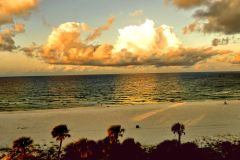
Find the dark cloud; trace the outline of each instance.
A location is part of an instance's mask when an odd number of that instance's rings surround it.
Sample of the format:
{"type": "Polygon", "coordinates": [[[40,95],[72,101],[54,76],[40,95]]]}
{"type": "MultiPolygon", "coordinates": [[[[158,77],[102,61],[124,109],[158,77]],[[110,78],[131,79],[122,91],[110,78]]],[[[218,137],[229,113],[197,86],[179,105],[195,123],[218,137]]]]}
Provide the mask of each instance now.
{"type": "Polygon", "coordinates": [[[13,39],[13,38],[15,35],[16,34],[11,31],[7,29],[1,32],[0,33],[0,50],[3,51],[13,51],[11,50],[16,49],[15,43],[13,39]]]}
{"type": "Polygon", "coordinates": [[[23,47],[19,48],[19,51],[23,52],[23,53],[29,57],[32,57],[37,58],[35,57],[39,58],[40,54],[42,51],[42,46],[40,45],[35,44],[37,43],[33,43],[28,47],[23,47]]]}
{"type": "Polygon", "coordinates": [[[186,26],[183,30],[186,34],[187,33],[195,31],[200,31],[206,33],[216,33],[231,34],[235,34],[240,33],[240,1],[238,0],[167,0],[168,2],[170,1],[175,5],[180,8],[188,9],[193,7],[198,8],[194,13],[193,16],[196,20],[194,22],[186,26]]]}
{"type": "Polygon", "coordinates": [[[206,23],[202,23],[202,31],[205,33],[209,33],[218,32],[226,34],[233,34],[240,33],[240,1],[238,0],[220,0],[218,1],[213,1],[212,3],[208,3],[207,8],[205,9],[200,9],[195,12],[194,17],[203,21],[203,22],[206,21],[206,23]]]}
{"type": "Polygon", "coordinates": [[[229,44],[230,39],[227,37],[225,38],[214,38],[212,41],[212,45],[215,46],[221,45],[225,45],[229,44]]]}
{"type": "Polygon", "coordinates": [[[239,43],[240,42],[240,38],[238,38],[235,36],[227,36],[219,38],[214,38],[212,41],[212,46],[224,45],[231,44],[239,43]]]}
{"type": "Polygon", "coordinates": [[[25,17],[29,15],[32,10],[33,9],[37,6],[38,2],[38,0],[20,0],[22,1],[16,0],[1,0],[0,3],[0,51],[11,51],[20,48],[15,45],[14,36],[15,38],[16,34],[25,32],[25,26],[24,24],[16,23],[15,25],[14,18],[17,17],[25,17]]]}
{"type": "Polygon", "coordinates": [[[12,25],[11,28],[4,29],[1,31],[0,32],[0,51],[11,51],[17,48],[17,45],[16,47],[15,42],[13,38],[14,38],[17,33],[21,33],[25,31],[25,26],[22,24],[14,24],[16,25],[12,25]]]}

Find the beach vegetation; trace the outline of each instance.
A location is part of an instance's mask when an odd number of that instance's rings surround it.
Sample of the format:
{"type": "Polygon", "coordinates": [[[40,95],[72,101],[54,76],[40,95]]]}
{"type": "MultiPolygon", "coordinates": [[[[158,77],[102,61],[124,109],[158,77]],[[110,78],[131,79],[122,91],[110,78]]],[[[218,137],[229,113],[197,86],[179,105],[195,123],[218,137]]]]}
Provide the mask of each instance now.
{"type": "Polygon", "coordinates": [[[184,124],[179,123],[175,123],[174,125],[173,123],[173,127],[172,125],[171,130],[173,133],[178,135],[178,143],[181,144],[181,138],[183,134],[184,136],[185,132],[185,128],[184,124]]]}
{"type": "Polygon", "coordinates": [[[58,157],[57,159],[59,160],[60,158],[61,153],[62,143],[65,138],[70,137],[69,130],[66,125],[59,125],[55,127],[54,127],[51,133],[53,138],[56,138],[57,141],[59,141],[58,157]]]}
{"type": "MultiPolygon", "coordinates": [[[[46,145],[33,144],[33,140],[29,137],[22,137],[14,141],[12,148],[7,148],[0,150],[5,153],[1,156],[0,156],[2,160],[239,160],[240,156],[240,139],[230,139],[226,139],[208,138],[204,137],[197,141],[191,142],[182,142],[177,139],[169,140],[165,140],[155,145],[149,146],[145,146],[138,142],[133,138],[119,139],[123,136],[124,130],[121,125],[113,125],[107,129],[107,133],[105,138],[98,140],[91,140],[86,138],[82,138],[75,142],[72,142],[63,147],[63,151],[61,151],[62,143],[58,144],[50,143],[50,147],[46,145]]],[[[53,137],[57,139],[57,141],[63,141],[65,138],[70,136],[69,131],[66,125],[59,125],[54,128],[52,132],[53,137]]],[[[172,133],[174,129],[176,134],[183,134],[185,129],[184,124],[177,123],[171,127],[172,133]]]]}

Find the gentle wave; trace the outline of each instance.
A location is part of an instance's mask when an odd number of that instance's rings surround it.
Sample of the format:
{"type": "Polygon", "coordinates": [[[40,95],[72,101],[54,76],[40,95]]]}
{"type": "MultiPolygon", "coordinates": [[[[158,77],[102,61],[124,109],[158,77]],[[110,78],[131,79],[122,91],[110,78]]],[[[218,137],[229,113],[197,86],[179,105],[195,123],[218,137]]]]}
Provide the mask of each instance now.
{"type": "Polygon", "coordinates": [[[89,106],[104,104],[108,105],[115,104],[133,104],[152,103],[188,101],[203,100],[207,100],[240,99],[240,72],[219,73],[186,73],[152,74],[137,74],[115,75],[95,75],[73,76],[49,76],[27,77],[10,77],[0,78],[0,111],[39,109],[60,108],[70,107],[89,106]]]}

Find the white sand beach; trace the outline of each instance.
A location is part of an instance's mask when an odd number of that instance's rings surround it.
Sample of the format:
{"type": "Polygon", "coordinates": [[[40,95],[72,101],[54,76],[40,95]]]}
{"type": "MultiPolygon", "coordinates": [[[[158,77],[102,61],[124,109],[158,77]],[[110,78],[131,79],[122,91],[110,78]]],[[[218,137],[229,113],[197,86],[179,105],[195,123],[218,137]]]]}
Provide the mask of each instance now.
{"type": "Polygon", "coordinates": [[[84,137],[95,140],[103,138],[106,136],[106,130],[110,125],[118,124],[122,125],[126,130],[123,138],[132,137],[143,144],[156,144],[165,139],[172,139],[177,137],[172,134],[170,129],[173,123],[178,122],[185,124],[186,128],[186,134],[183,138],[183,141],[190,141],[203,136],[213,136],[221,134],[240,134],[240,103],[239,99],[234,101],[228,101],[228,105],[224,105],[222,101],[185,102],[183,103],[170,103],[135,105],[113,106],[108,107],[104,106],[92,107],[85,107],[66,109],[59,109],[15,112],[0,112],[0,143],[1,147],[11,146],[13,141],[21,136],[28,136],[32,137],[35,143],[45,144],[49,144],[50,141],[55,141],[51,136],[51,131],[53,127],[59,124],[66,124],[70,130],[71,138],[65,141],[64,144],[84,137]],[[140,125],[139,129],[134,128],[136,125],[140,125]]]}

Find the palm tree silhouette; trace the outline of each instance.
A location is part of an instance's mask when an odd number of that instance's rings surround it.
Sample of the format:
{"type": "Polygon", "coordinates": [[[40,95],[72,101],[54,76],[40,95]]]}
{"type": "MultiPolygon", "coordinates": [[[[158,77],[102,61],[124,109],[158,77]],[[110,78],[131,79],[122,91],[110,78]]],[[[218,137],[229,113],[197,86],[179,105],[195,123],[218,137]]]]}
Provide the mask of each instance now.
{"type": "Polygon", "coordinates": [[[27,153],[30,149],[32,147],[33,141],[30,137],[22,137],[18,139],[13,142],[13,149],[14,151],[13,156],[17,156],[19,160],[20,159],[24,159],[27,158],[27,153]]]}
{"type": "Polygon", "coordinates": [[[69,131],[66,125],[59,125],[55,127],[54,127],[51,133],[54,139],[55,137],[57,141],[60,141],[58,153],[58,155],[57,159],[59,160],[60,158],[61,149],[62,145],[62,141],[67,137],[70,137],[69,131]]]}
{"type": "Polygon", "coordinates": [[[186,134],[185,133],[184,129],[185,131],[185,126],[184,125],[179,123],[175,123],[171,128],[171,130],[174,134],[178,134],[178,143],[181,144],[181,138],[182,134],[186,134]]]}
{"type": "Polygon", "coordinates": [[[100,159],[100,156],[99,147],[95,141],[84,138],[85,139],[80,139],[79,141],[71,143],[65,147],[65,155],[63,155],[63,159],[66,160],[83,160],[81,159],[88,160],[96,160],[100,159]]]}
{"type": "Polygon", "coordinates": [[[123,136],[123,132],[126,130],[120,126],[122,125],[114,125],[112,126],[107,130],[108,134],[108,138],[109,138],[111,144],[118,143],[119,143],[119,136],[121,137],[123,136]]]}

